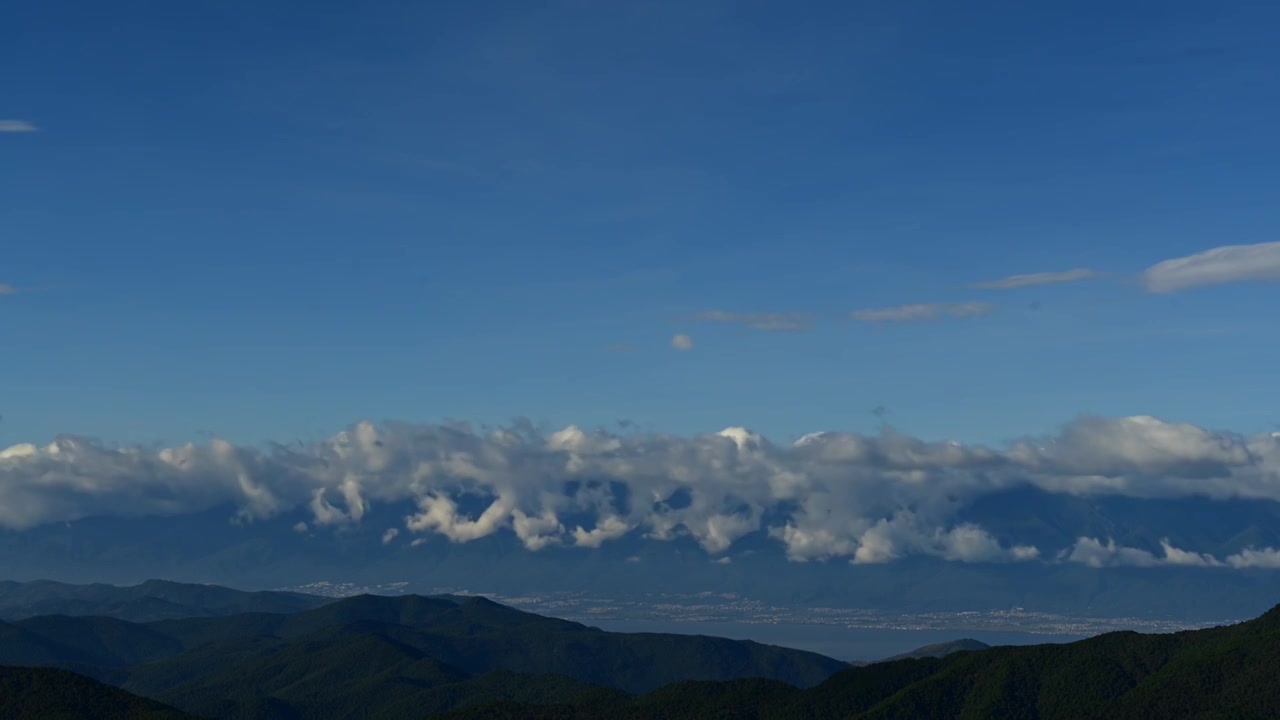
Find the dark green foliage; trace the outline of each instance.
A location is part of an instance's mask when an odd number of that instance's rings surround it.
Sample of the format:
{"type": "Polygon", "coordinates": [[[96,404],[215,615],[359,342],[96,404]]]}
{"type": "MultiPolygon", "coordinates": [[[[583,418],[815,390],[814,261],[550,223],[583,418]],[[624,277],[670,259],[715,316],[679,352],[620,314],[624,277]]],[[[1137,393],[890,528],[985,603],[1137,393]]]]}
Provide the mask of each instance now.
{"type": "MultiPolygon", "coordinates": [[[[542,704],[580,702],[613,704],[626,700],[626,692],[644,692],[689,679],[724,680],[762,676],[810,687],[845,666],[840,661],[807,652],[703,636],[609,633],[577,623],[525,613],[481,598],[358,596],[294,614],[252,613],[136,624],[107,618],[39,617],[0,626],[0,662],[58,665],[201,715],[248,720],[275,718],[399,718],[496,701],[542,704]]],[[[793,692],[791,685],[775,682],[778,687],[793,692]]]]}
{"type": "Polygon", "coordinates": [[[63,670],[47,668],[0,667],[0,717],[11,720],[199,720],[195,717],[156,702],[63,670]]]}
{"type": "MultiPolygon", "coordinates": [[[[60,665],[197,714],[228,720],[290,720],[416,718],[525,718],[553,720],[861,720],[899,718],[1026,718],[1030,720],[1085,720],[1157,718],[1280,718],[1280,606],[1255,621],[1205,630],[1159,635],[1117,632],[1070,644],[965,650],[974,644],[959,641],[908,653],[919,658],[886,661],[855,668],[813,654],[709,637],[607,633],[575,623],[525,613],[479,598],[359,597],[291,615],[261,613],[136,624],[104,618],[45,617],[0,624],[0,660],[60,665]]],[[[22,703],[0,717],[180,717],[176,715],[96,715],[108,693],[118,693],[123,712],[164,713],[166,709],[63,671],[34,677],[0,698],[22,703]],[[32,714],[48,703],[49,712],[74,712],[58,702],[90,703],[81,715],[32,714]]]]}
{"type": "Polygon", "coordinates": [[[1232,626],[1164,635],[1113,633],[1070,644],[993,648],[977,652],[955,652],[940,658],[908,659],[844,670],[814,688],[802,690],[760,680],[719,683],[682,683],[624,702],[583,698],[553,707],[521,707],[505,703],[456,710],[442,717],[459,720],[486,718],[522,718],[702,720],[707,717],[740,720],[820,720],[1025,718],[1029,720],[1247,719],[1280,718],[1280,607],[1256,620],[1232,626]]]}

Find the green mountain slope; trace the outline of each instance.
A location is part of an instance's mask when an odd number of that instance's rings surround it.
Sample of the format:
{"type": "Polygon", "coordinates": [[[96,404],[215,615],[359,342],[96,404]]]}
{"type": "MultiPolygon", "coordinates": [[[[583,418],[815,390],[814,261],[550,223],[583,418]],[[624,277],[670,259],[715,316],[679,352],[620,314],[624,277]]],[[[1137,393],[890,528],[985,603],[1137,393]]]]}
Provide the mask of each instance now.
{"type": "Polygon", "coordinates": [[[1128,632],[1113,633],[1070,644],[992,648],[975,652],[956,652],[940,658],[906,659],[849,669],[806,691],[758,679],[725,683],[682,683],[621,703],[603,703],[584,698],[554,706],[522,706],[506,702],[460,709],[443,716],[455,720],[471,718],[619,718],[681,720],[732,718],[743,720],[939,718],[1023,718],[1039,720],[1094,720],[1140,718],[1280,718],[1280,682],[1275,681],[1280,662],[1280,610],[1279,606],[1259,619],[1231,626],[1162,635],[1144,635],[1128,632]]]}
{"type": "Polygon", "coordinates": [[[293,614],[259,613],[134,623],[109,618],[54,616],[32,618],[0,626],[0,663],[60,666],[192,712],[222,718],[366,718],[399,717],[498,699],[542,703],[575,701],[579,695],[621,697],[618,692],[648,692],[679,681],[763,677],[808,688],[846,666],[822,655],[749,642],[701,636],[609,633],[577,623],[526,613],[481,598],[358,596],[293,614]]]}
{"type": "Polygon", "coordinates": [[[0,667],[0,716],[8,720],[198,720],[197,717],[67,671],[47,668],[0,667]]]}

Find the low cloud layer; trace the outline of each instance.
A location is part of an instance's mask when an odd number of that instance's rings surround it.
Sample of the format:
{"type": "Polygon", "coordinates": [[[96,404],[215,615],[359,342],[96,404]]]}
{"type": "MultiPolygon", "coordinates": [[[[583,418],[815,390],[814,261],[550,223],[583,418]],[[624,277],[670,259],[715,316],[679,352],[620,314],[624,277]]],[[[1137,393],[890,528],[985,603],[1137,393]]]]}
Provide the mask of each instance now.
{"type": "Polygon", "coordinates": [[[994,308],[994,304],[982,302],[964,302],[960,303],[935,303],[913,304],[882,308],[853,311],[850,315],[853,319],[874,322],[905,322],[938,320],[946,317],[963,318],[989,314],[994,308]]]}
{"type": "Polygon", "coordinates": [[[1120,546],[1111,538],[1105,543],[1095,538],[1080,537],[1072,548],[1064,551],[1061,555],[1066,561],[1084,564],[1094,568],[1127,566],[1134,567],[1155,567],[1159,566],[1257,568],[1275,569],[1280,567],[1280,549],[1272,548],[1259,549],[1249,548],[1221,559],[1207,553],[1199,553],[1176,548],[1166,538],[1160,542],[1162,553],[1158,554],[1139,548],[1120,546]]]}
{"type": "Polygon", "coordinates": [[[1015,275],[995,280],[973,283],[968,287],[980,289],[1014,289],[1037,286],[1073,282],[1094,278],[1100,275],[1096,271],[1084,268],[1077,268],[1069,270],[1056,272],[1049,272],[1015,275]]]}
{"type": "Polygon", "coordinates": [[[960,519],[960,511],[981,496],[1028,485],[1056,494],[1170,498],[1280,500],[1280,433],[1248,437],[1140,416],[1124,418],[1081,417],[1052,437],[1017,441],[1001,449],[947,442],[928,442],[887,429],[877,435],[838,432],[812,433],[791,444],[777,444],[740,427],[697,436],[618,434],[569,427],[549,435],[522,423],[483,432],[465,425],[358,424],[314,446],[238,447],[221,440],[172,448],[110,447],[81,438],[62,437],[47,445],[18,445],[0,452],[0,527],[16,530],[91,516],[179,515],[232,501],[246,522],[301,508],[310,514],[300,533],[360,525],[374,506],[396,503],[412,507],[398,527],[380,529],[384,543],[411,543],[433,532],[460,543],[510,531],[532,552],[556,546],[598,547],[632,534],[659,540],[690,537],[715,557],[728,552],[745,534],[766,533],[795,561],[842,560],[860,564],[883,563],[921,554],[960,562],[1066,561],[1091,565],[1280,567],[1280,550],[1256,547],[1222,559],[1166,544],[1159,554],[1085,537],[1064,552],[996,538],[988,529],[960,519]]]}
{"type": "Polygon", "coordinates": [[[693,319],[703,321],[738,324],[762,331],[802,331],[811,330],[813,326],[812,314],[795,312],[739,313],[712,310],[694,314],[693,319]]]}
{"type": "Polygon", "coordinates": [[[1259,244],[1222,246],[1189,256],[1166,260],[1147,269],[1141,276],[1141,281],[1148,291],[1154,293],[1169,293],[1198,287],[1230,283],[1280,280],[1280,241],[1259,244]]]}

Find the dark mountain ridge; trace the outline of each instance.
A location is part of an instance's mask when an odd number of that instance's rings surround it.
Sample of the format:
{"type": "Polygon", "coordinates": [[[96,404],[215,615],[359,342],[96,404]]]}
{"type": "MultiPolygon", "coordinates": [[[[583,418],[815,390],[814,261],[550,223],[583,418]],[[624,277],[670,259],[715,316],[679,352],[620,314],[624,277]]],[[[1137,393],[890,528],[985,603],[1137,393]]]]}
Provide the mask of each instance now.
{"type": "Polygon", "coordinates": [[[181,583],[152,579],[134,586],[121,586],[99,583],[76,585],[46,580],[21,583],[9,581],[0,582],[0,620],[15,620],[43,615],[104,616],[139,622],[176,618],[220,616],[251,612],[290,613],[313,608],[332,601],[331,598],[292,592],[270,591],[242,591],[216,585],[181,583]]]}
{"type": "Polygon", "coordinates": [[[1248,720],[1280,717],[1280,684],[1275,681],[1275,669],[1280,666],[1280,609],[1279,605],[1257,619],[1228,626],[1166,634],[1111,633],[1064,645],[1005,646],[930,657],[882,662],[842,671],[814,688],[800,689],[771,681],[743,680],[720,683],[681,683],[620,703],[606,703],[587,697],[553,706],[494,703],[456,710],[436,717],[460,720],[479,718],[538,720],[654,719],[689,720],[718,717],[740,720],[863,720],[897,718],[1024,718],[1031,720],[1223,719],[1248,720]]]}
{"type": "Polygon", "coordinates": [[[243,718],[343,718],[390,712],[390,707],[447,709],[458,704],[497,697],[563,701],[602,686],[628,693],[648,692],[677,681],[765,677],[805,687],[816,685],[845,665],[835,659],[797,650],[704,636],[610,633],[578,623],[526,613],[482,598],[361,595],[290,614],[256,613],[135,623],[107,617],[40,616],[0,625],[0,664],[60,666],[200,715],[243,718]]]}

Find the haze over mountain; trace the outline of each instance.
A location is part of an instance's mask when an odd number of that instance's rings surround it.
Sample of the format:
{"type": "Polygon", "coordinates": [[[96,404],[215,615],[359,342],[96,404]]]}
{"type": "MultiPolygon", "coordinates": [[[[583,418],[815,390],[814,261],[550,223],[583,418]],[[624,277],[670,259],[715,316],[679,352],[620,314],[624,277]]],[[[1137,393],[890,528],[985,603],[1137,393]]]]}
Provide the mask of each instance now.
{"type": "Polygon", "coordinates": [[[0,580],[0,620],[15,620],[44,615],[99,616],[141,622],[168,619],[229,615],[249,612],[286,613],[314,608],[333,600],[325,597],[289,592],[246,592],[208,584],[195,585],[152,579],[135,586],[127,587],[106,584],[74,585],[49,581],[16,582],[0,580]]]}

